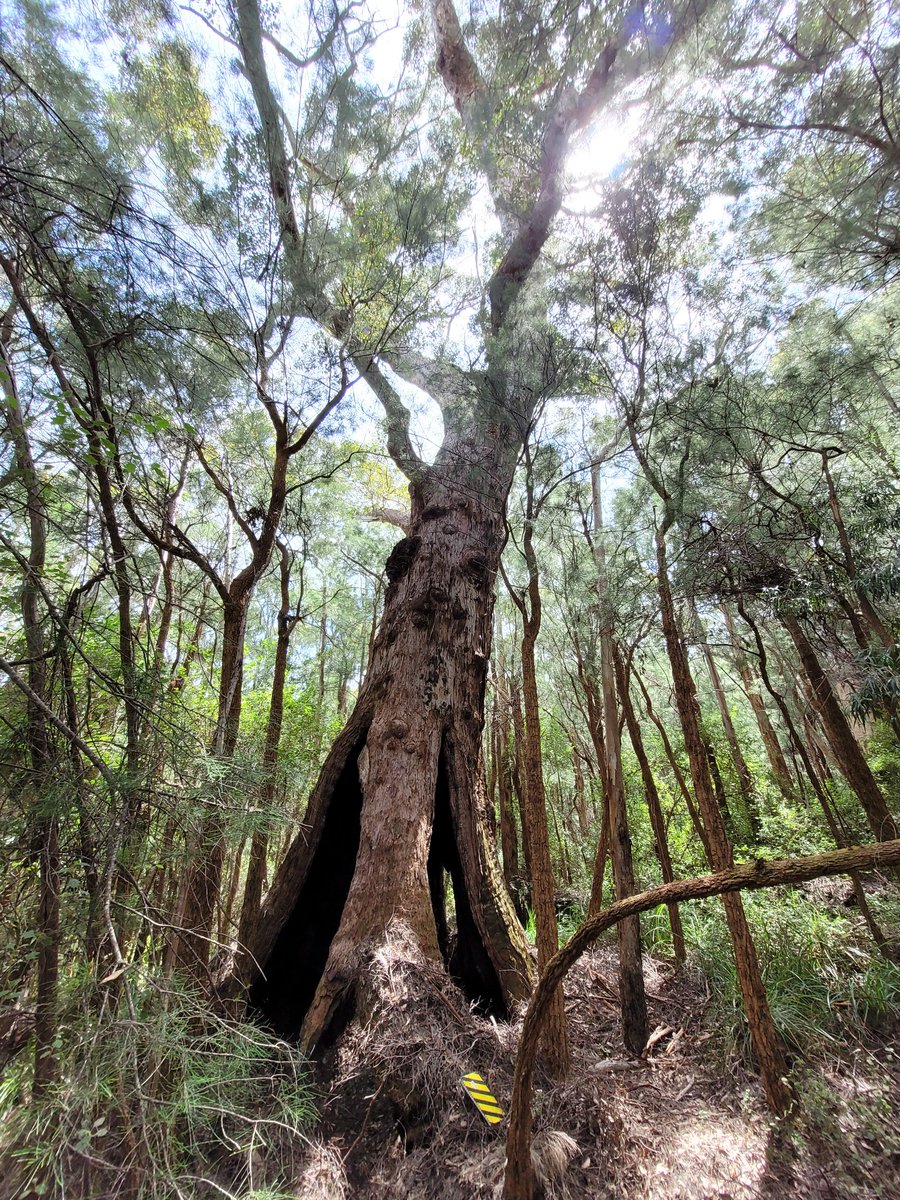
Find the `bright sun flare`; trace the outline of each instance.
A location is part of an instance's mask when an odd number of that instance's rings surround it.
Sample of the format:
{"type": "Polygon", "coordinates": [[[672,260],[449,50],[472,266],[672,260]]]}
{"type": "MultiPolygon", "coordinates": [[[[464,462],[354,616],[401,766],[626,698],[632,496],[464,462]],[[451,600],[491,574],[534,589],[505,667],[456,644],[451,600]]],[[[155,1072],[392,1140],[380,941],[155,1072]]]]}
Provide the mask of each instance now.
{"type": "Polygon", "coordinates": [[[571,181],[571,188],[566,205],[576,211],[590,206],[594,202],[596,185],[613,176],[624,163],[637,138],[644,113],[642,106],[635,106],[619,116],[611,116],[595,125],[577,145],[569,159],[568,170],[571,181]]]}

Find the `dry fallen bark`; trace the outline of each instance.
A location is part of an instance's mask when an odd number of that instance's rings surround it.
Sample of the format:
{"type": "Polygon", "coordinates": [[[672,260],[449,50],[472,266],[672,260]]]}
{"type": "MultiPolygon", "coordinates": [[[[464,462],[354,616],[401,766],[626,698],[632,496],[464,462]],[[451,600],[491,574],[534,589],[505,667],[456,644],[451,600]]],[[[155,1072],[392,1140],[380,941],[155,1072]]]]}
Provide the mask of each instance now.
{"type": "Polygon", "coordinates": [[[745,890],[796,884],[820,877],[900,865],[900,839],[794,859],[768,861],[762,860],[696,878],[660,885],[618,902],[586,921],[547,965],[533,994],[526,1013],[516,1058],[506,1146],[507,1152],[503,1200],[532,1200],[534,1189],[530,1155],[532,1078],[535,1056],[548,998],[561,983],[570,969],[601,933],[625,918],[664,904],[675,903],[745,890]]]}

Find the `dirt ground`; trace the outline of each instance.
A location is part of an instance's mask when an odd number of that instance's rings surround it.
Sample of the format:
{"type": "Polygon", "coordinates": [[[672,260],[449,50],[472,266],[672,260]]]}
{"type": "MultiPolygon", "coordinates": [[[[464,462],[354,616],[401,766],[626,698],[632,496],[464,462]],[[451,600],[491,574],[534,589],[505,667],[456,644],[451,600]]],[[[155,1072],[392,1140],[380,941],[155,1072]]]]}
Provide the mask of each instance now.
{"type": "MultiPolygon", "coordinates": [[[[900,1067],[889,1040],[829,1049],[796,1069],[803,1110],[790,1125],[778,1126],[769,1116],[753,1073],[723,1056],[711,1018],[710,998],[698,976],[676,976],[663,963],[645,960],[653,1044],[643,1060],[627,1060],[619,1043],[614,950],[601,948],[586,956],[570,975],[566,988],[572,1055],[571,1075],[559,1086],[539,1077],[535,1101],[535,1159],[547,1200],[819,1200],[900,1200],[900,1067]]],[[[505,1122],[490,1128],[462,1090],[460,1078],[479,1070],[505,1109],[508,1102],[518,1027],[470,1014],[463,998],[398,935],[374,957],[356,1021],[319,1064],[321,1120],[291,1185],[295,1195],[310,1200],[443,1200],[498,1196],[503,1167],[505,1122]]]]}

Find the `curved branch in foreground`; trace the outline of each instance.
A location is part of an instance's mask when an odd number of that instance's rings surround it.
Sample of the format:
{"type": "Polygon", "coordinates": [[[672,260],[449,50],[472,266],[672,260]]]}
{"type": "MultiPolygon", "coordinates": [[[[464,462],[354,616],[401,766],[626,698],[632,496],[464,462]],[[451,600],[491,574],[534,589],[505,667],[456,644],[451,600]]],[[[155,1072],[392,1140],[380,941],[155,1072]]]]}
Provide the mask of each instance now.
{"type": "Polygon", "coordinates": [[[534,1189],[530,1154],[532,1084],[534,1063],[549,1000],[568,972],[599,935],[625,918],[664,904],[675,903],[738,891],[801,883],[819,877],[900,865],[900,839],[800,858],[768,861],[762,860],[696,878],[663,884],[617,902],[584,923],[548,964],[528,1004],[516,1057],[506,1146],[507,1156],[502,1200],[532,1200],[534,1189]]]}

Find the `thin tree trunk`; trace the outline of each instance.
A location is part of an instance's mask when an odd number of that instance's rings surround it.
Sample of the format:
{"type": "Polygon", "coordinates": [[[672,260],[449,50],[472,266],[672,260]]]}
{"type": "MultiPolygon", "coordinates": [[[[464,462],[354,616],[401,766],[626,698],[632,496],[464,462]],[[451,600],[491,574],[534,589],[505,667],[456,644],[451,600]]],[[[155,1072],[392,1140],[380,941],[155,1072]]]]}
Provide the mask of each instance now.
{"type": "Polygon", "coordinates": [[[641,676],[632,663],[631,675],[637,682],[643,698],[647,714],[659,732],[666,757],[686,806],[693,827],[709,860],[710,850],[707,834],[689,787],[676,757],[665,727],[654,710],[649,692],[641,676]]]}
{"type": "MultiPolygon", "coordinates": [[[[841,827],[829,801],[826,785],[818,776],[806,747],[797,730],[783,697],[775,690],[768,673],[766,649],[759,629],[739,597],[737,610],[752,632],[757,646],[760,671],[763,682],[779,709],[796,753],[802,763],[814,794],[818,800],[836,845],[840,848],[847,848],[849,840],[841,827]]],[[[863,884],[858,874],[852,873],[850,877],[857,903],[875,944],[884,955],[888,956],[888,941],[875,919],[867,900],[863,884]]]]}
{"type": "MultiPolygon", "coordinates": [[[[675,518],[669,510],[656,536],[657,564],[657,583],[660,599],[663,631],[672,672],[676,702],[684,733],[695,793],[708,839],[711,864],[714,870],[725,870],[733,866],[733,856],[722,815],[710,785],[709,760],[703,743],[696,691],[686,651],[677,626],[668,573],[666,533],[675,518]]],[[[739,984],[743,999],[751,1037],[768,1101],[777,1113],[787,1113],[797,1101],[787,1078],[787,1069],[783,1051],[770,1011],[755,947],[740,897],[729,893],[723,901],[734,950],[739,984]]]]}
{"type": "Polygon", "coordinates": [[[742,752],[733,722],[721,678],[712,650],[704,636],[702,640],[701,647],[714,693],[722,724],[732,761],[734,765],[745,810],[753,837],[758,841],[761,834],[760,818],[752,775],[742,752]]]}
{"type": "Polygon", "coordinates": [[[33,810],[28,816],[35,822],[35,843],[39,860],[39,895],[37,921],[37,992],[35,1008],[34,1095],[39,1098],[56,1079],[57,1065],[54,1047],[57,1025],[59,958],[60,884],[59,829],[48,778],[51,761],[51,740],[44,709],[48,702],[48,684],[40,601],[47,546],[47,515],[41,483],[35,464],[9,355],[15,309],[13,305],[0,320],[0,391],[3,395],[6,421],[13,447],[13,464],[24,492],[29,534],[27,566],[20,590],[20,608],[28,660],[27,676],[30,693],[27,702],[26,740],[31,780],[25,791],[31,795],[33,810]]]}
{"type": "Polygon", "coordinates": [[[520,692],[517,682],[511,678],[509,687],[514,737],[514,753],[512,763],[512,783],[517,803],[522,836],[522,844],[526,879],[528,883],[528,904],[523,906],[521,896],[518,897],[523,923],[527,918],[527,909],[530,905],[530,881],[531,877],[530,854],[531,843],[528,832],[529,808],[526,794],[527,782],[525,768],[525,725],[520,692]]]}
{"type": "MultiPolygon", "coordinates": [[[[665,822],[653,772],[647,757],[640,726],[631,700],[626,669],[617,647],[615,654],[615,663],[618,692],[633,749],[639,764],[651,826],[654,836],[654,850],[660,864],[663,882],[671,882],[675,879],[668,843],[665,822]]],[[[672,937],[674,959],[677,967],[681,967],[687,958],[683,926],[677,903],[667,907],[672,937]]]]}
{"type": "MultiPolygon", "coordinates": [[[[555,901],[555,888],[549,842],[548,809],[542,761],[541,726],[536,671],[536,642],[541,628],[542,610],[537,559],[533,543],[535,512],[530,453],[526,445],[526,505],[523,551],[528,571],[527,600],[516,592],[504,575],[510,594],[522,616],[523,634],[521,645],[524,721],[525,794],[527,805],[525,832],[528,842],[532,908],[535,915],[538,975],[558,948],[558,930],[555,901]]],[[[544,1060],[550,1073],[559,1079],[566,1075],[570,1063],[563,992],[561,988],[552,1001],[544,1042],[544,1060]]]]}
{"type": "Polygon", "coordinates": [[[883,794],[859,746],[834,692],[831,683],[798,619],[790,614],[783,614],[781,619],[792,639],[811,688],[814,701],[829,743],[842,772],[859,799],[873,833],[878,840],[894,840],[898,835],[897,824],[889,810],[883,794]]]}
{"type": "Polygon", "coordinates": [[[590,914],[602,908],[602,895],[606,861],[610,845],[610,820],[609,797],[611,789],[609,766],[605,744],[602,706],[594,682],[590,676],[578,639],[573,637],[579,683],[587,708],[586,723],[596,759],[602,797],[601,804],[600,832],[594,857],[591,888],[588,909],[590,914]]]}
{"type": "MultiPolygon", "coordinates": [[[[600,463],[595,461],[591,472],[595,566],[597,570],[597,587],[600,606],[600,649],[603,707],[603,737],[610,788],[608,799],[611,858],[616,900],[622,900],[636,891],[621,755],[621,742],[615,678],[613,630],[613,612],[609,597],[602,527],[602,503],[600,489],[600,463]]],[[[642,962],[640,920],[621,921],[617,928],[619,956],[619,989],[624,1045],[635,1055],[642,1054],[649,1033],[642,962]]]]}
{"type": "Polygon", "coordinates": [[[609,854],[611,832],[611,825],[607,792],[603,796],[602,800],[601,827],[594,856],[590,894],[588,908],[588,914],[593,915],[603,907],[603,892],[606,860],[609,854]]]}
{"type": "MultiPolygon", "coordinates": [[[[277,618],[277,632],[273,675],[263,753],[264,781],[260,797],[263,825],[253,832],[240,916],[237,940],[240,954],[250,944],[255,932],[263,891],[268,851],[268,837],[265,825],[276,798],[278,761],[284,710],[284,701],[290,639],[299,617],[299,608],[302,598],[298,599],[296,613],[292,611],[290,595],[290,559],[286,547],[279,543],[280,606],[277,618]]],[[[248,976],[247,968],[240,968],[243,978],[248,976]]]]}
{"type": "Polygon", "coordinates": [[[839,541],[844,559],[844,567],[854,589],[860,613],[884,647],[894,646],[894,640],[887,631],[881,617],[859,583],[858,570],[852,546],[843,518],[833,477],[828,462],[828,452],[824,449],[821,453],[823,474],[827,485],[830,507],[838,534],[839,541]]]}
{"type": "Polygon", "coordinates": [[[499,829],[504,878],[508,890],[512,894],[519,875],[518,840],[513,804],[512,777],[510,758],[509,703],[498,696],[498,720],[496,749],[499,820],[499,829]]]}
{"type": "Polygon", "coordinates": [[[225,896],[225,906],[220,908],[217,934],[219,945],[227,945],[230,940],[232,918],[236,896],[240,880],[246,841],[243,837],[232,857],[230,880],[225,896]]]}
{"type": "MultiPolygon", "coordinates": [[[[213,939],[212,934],[214,917],[219,900],[226,850],[224,814],[214,806],[204,816],[197,831],[188,868],[183,879],[169,964],[188,978],[201,982],[207,973],[213,939]]],[[[224,602],[224,613],[217,721],[210,750],[217,757],[228,760],[233,754],[238,736],[242,695],[244,636],[250,590],[243,590],[240,600],[224,602]]]]}
{"type": "Polygon", "coordinates": [[[661,885],[617,903],[583,924],[552,961],[530,1000],[524,1020],[515,1062],[506,1144],[506,1164],[502,1197],[506,1200],[534,1200],[534,1176],[530,1151],[532,1078],[548,997],[597,937],[624,917],[652,909],[662,903],[683,901],[718,895],[736,894],[740,891],[791,885],[821,877],[900,864],[900,840],[802,858],[735,866],[703,877],[661,885]]]}
{"type": "Polygon", "coordinates": [[[781,748],[777,734],[765,708],[764,702],[757,688],[752,669],[737,635],[732,615],[725,604],[721,606],[732,647],[736,666],[756,720],[772,771],[774,777],[786,799],[792,800],[795,796],[795,786],[781,748]]]}
{"type": "Polygon", "coordinates": [[[585,794],[585,782],[579,749],[574,734],[569,734],[570,741],[575,789],[574,801],[579,834],[583,841],[589,838],[591,829],[585,794]]]}
{"type": "Polygon", "coordinates": [[[710,737],[701,724],[701,739],[707,763],[707,769],[713,788],[717,804],[725,825],[726,831],[733,831],[733,823],[723,779],[718,764],[715,748],[710,737]]]}

